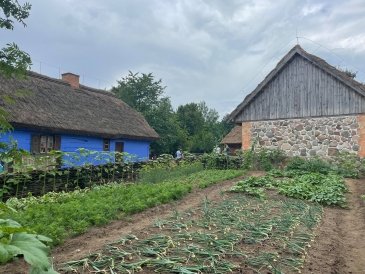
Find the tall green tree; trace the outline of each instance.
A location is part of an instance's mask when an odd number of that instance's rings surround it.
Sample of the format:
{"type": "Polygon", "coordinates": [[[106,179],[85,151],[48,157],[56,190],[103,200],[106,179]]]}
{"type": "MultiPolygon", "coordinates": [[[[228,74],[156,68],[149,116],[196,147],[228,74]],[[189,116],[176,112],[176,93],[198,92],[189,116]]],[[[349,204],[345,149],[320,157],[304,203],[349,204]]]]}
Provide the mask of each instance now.
{"type": "Polygon", "coordinates": [[[214,109],[209,108],[204,101],[199,103],[189,103],[178,107],[176,113],[178,121],[182,128],[186,130],[189,134],[188,139],[188,143],[189,145],[187,149],[193,152],[200,153],[207,152],[211,152],[215,146],[219,143],[222,138],[222,134],[221,125],[219,120],[219,116],[218,112],[214,109]]]}
{"type": "Polygon", "coordinates": [[[224,120],[220,121],[218,112],[208,107],[205,102],[195,103],[189,103],[184,105],[180,105],[175,112],[172,107],[170,99],[165,94],[165,86],[162,85],[162,79],[156,80],[152,73],[144,74],[130,72],[127,76],[122,78],[112,90],[118,97],[135,109],[143,114],[147,121],[156,131],[160,135],[160,139],[151,144],[151,153],[158,155],[164,153],[169,153],[174,154],[179,147],[186,151],[201,153],[206,152],[211,152],[224,136],[231,128],[224,120]]]}
{"type": "Polygon", "coordinates": [[[203,116],[204,120],[204,121],[207,126],[212,125],[212,126],[218,123],[219,121],[219,116],[218,112],[214,109],[209,108],[204,101],[203,101],[198,104],[198,108],[201,112],[203,116]]]}
{"type": "MultiPolygon", "coordinates": [[[[9,43],[0,48],[0,73],[6,76],[15,75],[20,76],[25,75],[26,71],[31,65],[31,58],[27,53],[19,49],[19,47],[14,43],[9,43]]],[[[13,30],[15,21],[19,22],[25,27],[26,25],[24,21],[29,15],[31,6],[28,2],[22,5],[15,0],[0,0],[0,8],[3,14],[0,18],[0,29],[4,29],[13,30]]],[[[7,120],[8,114],[3,107],[0,107],[0,131],[6,131],[12,128],[7,120]]],[[[16,98],[23,96],[18,92],[14,92],[14,95],[10,97],[0,95],[1,100],[9,103],[16,98]]]]}
{"type": "Polygon", "coordinates": [[[181,105],[178,107],[176,112],[177,118],[181,127],[187,131],[190,136],[192,136],[197,134],[203,129],[204,125],[204,117],[201,109],[197,103],[187,103],[189,104],[181,105]]]}
{"type": "Polygon", "coordinates": [[[229,116],[231,115],[227,114],[224,116],[223,117],[221,121],[220,120],[220,125],[219,130],[220,128],[220,133],[219,133],[221,138],[222,138],[232,130],[235,125],[230,119],[229,116]]]}
{"type": "Polygon", "coordinates": [[[116,96],[138,111],[143,114],[147,121],[156,131],[160,135],[160,139],[151,144],[151,153],[158,155],[164,153],[172,153],[176,150],[178,146],[185,143],[187,138],[186,133],[179,125],[172,107],[170,99],[164,94],[165,88],[162,84],[162,79],[156,80],[152,73],[147,74],[141,73],[143,74],[129,72],[127,76],[122,78],[112,90],[116,96]]]}
{"type": "Polygon", "coordinates": [[[146,116],[151,116],[156,109],[159,108],[160,103],[167,100],[169,97],[164,96],[164,92],[165,88],[162,84],[162,79],[156,81],[152,73],[144,74],[134,73],[130,71],[128,75],[117,82],[117,86],[112,88],[112,91],[121,99],[126,103],[134,108],[146,116]]]}
{"type": "Polygon", "coordinates": [[[168,153],[173,154],[180,147],[187,147],[188,143],[188,135],[186,131],[180,127],[175,114],[172,108],[170,100],[165,98],[160,101],[159,107],[156,108],[151,117],[149,117],[149,123],[156,131],[160,136],[159,140],[152,143],[151,146],[151,153],[158,155],[164,153],[168,153]]]}
{"type": "MultiPolygon", "coordinates": [[[[15,43],[8,43],[0,49],[0,72],[7,75],[16,74],[25,74],[26,70],[30,67],[31,63],[30,55],[20,49],[15,43]]],[[[24,20],[29,17],[31,6],[29,3],[22,4],[24,5],[19,4],[17,0],[0,0],[0,8],[3,14],[0,18],[0,28],[3,29],[13,30],[15,21],[19,22],[25,27],[26,25],[24,20]]]]}

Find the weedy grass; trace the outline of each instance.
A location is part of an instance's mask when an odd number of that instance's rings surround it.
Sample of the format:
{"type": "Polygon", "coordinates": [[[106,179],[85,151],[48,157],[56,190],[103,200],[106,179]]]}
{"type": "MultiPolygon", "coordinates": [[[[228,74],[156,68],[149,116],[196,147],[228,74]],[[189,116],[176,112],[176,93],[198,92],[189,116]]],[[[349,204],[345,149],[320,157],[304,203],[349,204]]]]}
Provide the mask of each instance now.
{"type": "Polygon", "coordinates": [[[162,273],[227,273],[232,272],[239,273],[292,273],[300,270],[303,264],[307,249],[314,236],[313,231],[322,214],[322,207],[314,204],[308,204],[304,201],[289,199],[272,199],[263,201],[254,197],[242,195],[241,193],[234,193],[218,202],[206,200],[197,208],[184,212],[177,212],[167,219],[163,220],[156,220],[155,225],[147,229],[147,233],[142,233],[135,235],[126,235],[114,243],[110,244],[101,252],[89,256],[81,260],[69,262],[61,269],[68,273],[83,273],[83,271],[98,271],[104,273],[134,273],[139,271],[146,270],[162,273]]]}
{"type": "Polygon", "coordinates": [[[89,227],[101,225],[105,224],[122,216],[142,211],[147,208],[179,199],[188,193],[194,188],[203,188],[220,181],[234,178],[243,174],[243,171],[231,170],[206,170],[197,172],[183,178],[166,180],[160,183],[118,184],[117,183],[98,186],[91,189],[67,193],[58,193],[48,194],[44,197],[34,197],[10,200],[8,204],[18,209],[18,211],[10,216],[5,216],[21,222],[36,232],[47,236],[53,239],[53,245],[61,244],[66,238],[85,232],[89,227]]]}
{"type": "Polygon", "coordinates": [[[292,157],[288,162],[285,168],[287,171],[292,170],[301,171],[305,171],[313,173],[329,174],[329,173],[333,172],[334,167],[328,162],[320,158],[315,157],[307,159],[300,157],[296,156],[298,157],[292,157]]]}

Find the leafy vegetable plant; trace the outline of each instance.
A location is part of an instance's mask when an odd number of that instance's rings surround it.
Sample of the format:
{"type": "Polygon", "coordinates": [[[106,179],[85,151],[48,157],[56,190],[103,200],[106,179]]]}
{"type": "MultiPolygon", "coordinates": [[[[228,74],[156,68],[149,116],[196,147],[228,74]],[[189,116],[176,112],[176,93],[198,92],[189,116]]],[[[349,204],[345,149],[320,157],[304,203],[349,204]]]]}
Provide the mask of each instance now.
{"type": "Polygon", "coordinates": [[[31,197],[20,199],[12,198],[7,203],[15,207],[20,210],[15,213],[8,213],[8,217],[20,221],[38,233],[46,235],[52,239],[54,244],[58,244],[62,242],[67,238],[84,232],[91,226],[106,224],[112,220],[117,219],[127,214],[132,214],[157,205],[179,199],[195,188],[203,188],[220,181],[237,177],[243,174],[243,171],[233,170],[203,170],[192,174],[188,176],[167,180],[153,184],[149,183],[123,184],[114,183],[105,185],[97,186],[91,188],[68,193],[50,193],[42,197],[31,197]]]}
{"type": "Polygon", "coordinates": [[[272,176],[256,177],[251,177],[239,182],[231,188],[231,191],[240,192],[259,197],[264,197],[264,189],[271,188],[277,189],[279,193],[289,197],[311,201],[326,205],[337,205],[343,207],[346,205],[345,193],[347,192],[347,187],[342,177],[335,174],[329,174],[325,175],[320,173],[310,173],[306,171],[296,170],[286,171],[274,170],[269,174],[278,177],[287,177],[280,180],[274,180],[272,176]]]}
{"type": "Polygon", "coordinates": [[[291,179],[284,180],[278,187],[280,193],[290,197],[309,200],[315,202],[327,205],[334,205],[345,206],[345,192],[347,192],[347,188],[342,177],[337,175],[327,175],[312,173],[314,174],[307,174],[295,177],[291,179]]]}
{"type": "MultiPolygon", "coordinates": [[[[50,238],[40,235],[31,233],[31,231],[25,227],[21,226],[18,222],[10,219],[0,219],[0,264],[3,264],[19,256],[23,256],[24,260],[31,266],[31,273],[35,274],[38,273],[58,273],[53,271],[48,256],[49,249],[48,244],[52,241],[50,238]]],[[[2,203],[0,205],[1,213],[13,211],[8,207],[2,203]]]]}

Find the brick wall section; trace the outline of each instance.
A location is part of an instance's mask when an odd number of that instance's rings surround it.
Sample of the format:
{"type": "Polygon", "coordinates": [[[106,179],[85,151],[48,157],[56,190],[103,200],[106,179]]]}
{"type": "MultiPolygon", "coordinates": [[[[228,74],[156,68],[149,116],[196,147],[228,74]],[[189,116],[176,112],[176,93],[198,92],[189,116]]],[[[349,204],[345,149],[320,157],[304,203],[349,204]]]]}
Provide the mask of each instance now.
{"type": "Polygon", "coordinates": [[[359,131],[358,136],[359,134],[359,147],[358,156],[363,157],[365,157],[365,115],[358,115],[357,118],[359,130],[357,131],[359,131]]]}
{"type": "Polygon", "coordinates": [[[251,122],[243,122],[242,125],[242,149],[245,150],[250,149],[251,143],[251,129],[252,125],[251,122]]]}

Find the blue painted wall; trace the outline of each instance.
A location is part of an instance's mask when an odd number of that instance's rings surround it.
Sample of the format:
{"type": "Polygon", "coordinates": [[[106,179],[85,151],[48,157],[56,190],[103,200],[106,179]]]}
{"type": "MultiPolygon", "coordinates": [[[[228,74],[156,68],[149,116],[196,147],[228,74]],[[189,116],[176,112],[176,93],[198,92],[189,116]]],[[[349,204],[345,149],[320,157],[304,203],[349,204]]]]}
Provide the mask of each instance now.
{"type": "Polygon", "coordinates": [[[148,141],[139,140],[123,139],[112,139],[110,145],[110,149],[111,151],[115,151],[115,143],[118,142],[124,142],[124,152],[126,152],[131,155],[134,161],[144,161],[149,159],[149,150],[150,142],[148,141]]]}
{"type": "MultiPolygon", "coordinates": [[[[75,156],[64,156],[64,165],[68,166],[73,165],[81,165],[87,162],[96,165],[106,163],[115,157],[107,152],[103,153],[103,138],[71,135],[61,135],[61,151],[72,154],[73,152],[77,152],[78,149],[83,148],[92,151],[96,151],[101,152],[94,154],[82,159],[75,156]]],[[[131,159],[134,161],[144,161],[149,159],[149,151],[150,141],[143,140],[121,139],[110,139],[110,152],[115,152],[115,142],[124,142],[124,151],[131,155],[131,159]]],[[[37,132],[16,129],[9,133],[0,134],[0,142],[10,143],[11,138],[12,139],[18,142],[18,147],[27,151],[31,151],[31,138],[32,134],[36,134],[37,132]]]]}
{"type": "Polygon", "coordinates": [[[31,147],[31,132],[22,130],[14,130],[13,132],[9,133],[0,134],[0,142],[11,144],[10,143],[12,139],[18,143],[18,148],[28,151],[30,151],[31,147]]]}

